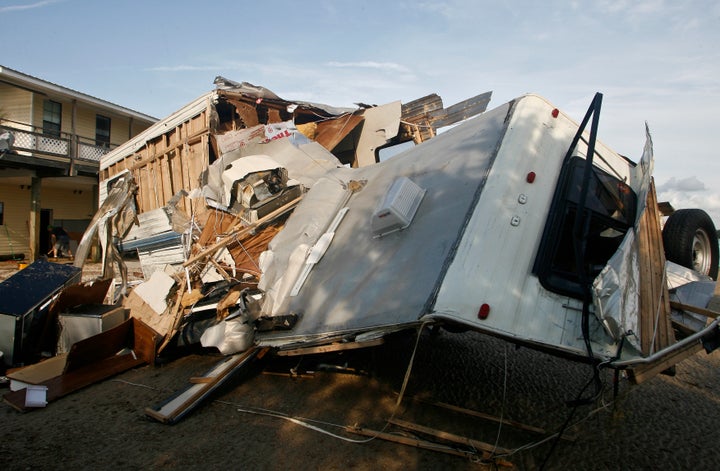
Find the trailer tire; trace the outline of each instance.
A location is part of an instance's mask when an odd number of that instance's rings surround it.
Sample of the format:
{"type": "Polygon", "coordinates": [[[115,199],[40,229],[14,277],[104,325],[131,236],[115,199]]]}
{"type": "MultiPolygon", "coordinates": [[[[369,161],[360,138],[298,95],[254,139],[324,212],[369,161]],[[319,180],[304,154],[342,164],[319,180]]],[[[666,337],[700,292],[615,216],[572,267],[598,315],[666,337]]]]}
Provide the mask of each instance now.
{"type": "Polygon", "coordinates": [[[718,276],[719,250],[716,229],[712,220],[706,212],[700,209],[682,209],[676,211],[669,216],[663,228],[663,241],[667,260],[695,270],[716,280],[718,276]]]}

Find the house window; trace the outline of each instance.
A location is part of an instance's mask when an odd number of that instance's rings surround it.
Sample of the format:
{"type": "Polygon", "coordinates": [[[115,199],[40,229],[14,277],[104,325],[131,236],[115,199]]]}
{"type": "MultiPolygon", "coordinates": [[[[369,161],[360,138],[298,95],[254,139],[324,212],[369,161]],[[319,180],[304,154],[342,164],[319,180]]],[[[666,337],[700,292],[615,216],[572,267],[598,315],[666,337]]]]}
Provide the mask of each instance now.
{"type": "Polygon", "coordinates": [[[100,115],[96,115],[96,145],[105,147],[109,147],[110,143],[110,132],[111,122],[110,118],[100,115]]]}
{"type": "Polygon", "coordinates": [[[0,202],[0,226],[3,225],[4,225],[4,203],[2,202],[0,202]]]}
{"type": "Polygon", "coordinates": [[[55,137],[60,137],[61,128],[62,104],[48,99],[43,101],[43,133],[55,137]]]}
{"type": "Polygon", "coordinates": [[[551,291],[570,296],[581,298],[585,292],[584,282],[592,281],[617,250],[625,234],[634,223],[637,197],[626,183],[598,168],[593,166],[589,181],[584,182],[585,158],[573,157],[564,165],[542,239],[534,269],[544,287],[551,291]],[[587,238],[583,241],[575,234],[577,213],[583,184],[588,185],[585,213],[590,217],[582,222],[587,225],[587,238]],[[586,249],[581,250],[583,243],[586,249]]]}

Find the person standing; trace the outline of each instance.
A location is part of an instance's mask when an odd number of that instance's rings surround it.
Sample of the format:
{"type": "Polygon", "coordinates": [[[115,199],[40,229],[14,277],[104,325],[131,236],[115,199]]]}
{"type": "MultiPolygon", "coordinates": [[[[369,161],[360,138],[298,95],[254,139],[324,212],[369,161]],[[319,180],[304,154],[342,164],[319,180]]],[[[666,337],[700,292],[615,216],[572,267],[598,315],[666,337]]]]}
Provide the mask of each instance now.
{"type": "Polygon", "coordinates": [[[68,257],[73,257],[69,247],[69,236],[62,226],[52,227],[54,226],[48,226],[48,230],[50,231],[51,235],[51,242],[53,255],[53,259],[58,257],[58,253],[63,254],[67,254],[68,257]]]}

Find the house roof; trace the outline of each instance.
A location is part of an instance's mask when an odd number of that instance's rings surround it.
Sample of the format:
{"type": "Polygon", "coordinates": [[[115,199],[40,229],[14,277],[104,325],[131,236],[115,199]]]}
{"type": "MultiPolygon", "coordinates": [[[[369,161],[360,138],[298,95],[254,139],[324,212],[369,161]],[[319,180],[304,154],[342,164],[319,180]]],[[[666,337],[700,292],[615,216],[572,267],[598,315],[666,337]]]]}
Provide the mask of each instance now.
{"type": "Polygon", "coordinates": [[[21,72],[0,65],[0,82],[5,82],[14,85],[23,87],[33,92],[48,93],[84,102],[99,108],[114,112],[114,113],[151,123],[158,121],[158,119],[149,115],[118,105],[66,87],[61,86],[21,72]]]}

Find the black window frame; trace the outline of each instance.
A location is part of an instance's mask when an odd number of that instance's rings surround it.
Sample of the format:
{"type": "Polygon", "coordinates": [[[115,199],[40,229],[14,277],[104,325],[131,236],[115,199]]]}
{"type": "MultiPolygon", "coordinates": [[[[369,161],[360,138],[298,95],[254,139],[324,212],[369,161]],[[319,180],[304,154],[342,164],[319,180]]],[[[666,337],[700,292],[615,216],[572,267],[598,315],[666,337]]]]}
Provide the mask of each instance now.
{"type": "Polygon", "coordinates": [[[96,132],[95,141],[97,146],[109,148],[110,147],[111,125],[111,118],[98,114],[96,116],[96,132]],[[108,126],[104,127],[105,122],[108,126]]]}
{"type": "Polygon", "coordinates": [[[48,99],[43,99],[43,134],[58,138],[61,136],[62,124],[62,103],[48,99]]]}
{"type": "Polygon", "coordinates": [[[637,195],[624,181],[591,164],[589,178],[585,181],[585,171],[588,161],[580,156],[572,156],[565,159],[541,241],[533,270],[544,288],[550,291],[576,298],[583,299],[588,289],[587,283],[592,281],[616,251],[628,230],[634,225],[637,205],[637,195]],[[587,188],[582,220],[578,223],[577,218],[583,186],[587,188]],[[582,227],[583,233],[577,234],[577,227],[582,227]]]}

